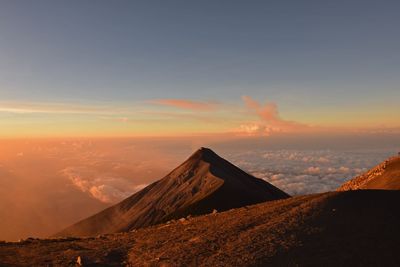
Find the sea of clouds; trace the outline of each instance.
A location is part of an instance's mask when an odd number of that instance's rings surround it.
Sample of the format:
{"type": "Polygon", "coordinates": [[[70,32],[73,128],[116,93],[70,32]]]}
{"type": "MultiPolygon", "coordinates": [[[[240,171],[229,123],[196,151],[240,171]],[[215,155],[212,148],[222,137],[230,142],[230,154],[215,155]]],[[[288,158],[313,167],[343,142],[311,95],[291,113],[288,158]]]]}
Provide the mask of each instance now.
{"type": "MultiPolygon", "coordinates": [[[[396,153],[389,149],[363,149],[343,150],[321,149],[302,150],[290,149],[248,149],[244,147],[233,149],[216,148],[215,152],[254,176],[265,180],[277,187],[292,195],[310,194],[335,190],[346,181],[359,175],[396,153]]],[[[195,149],[185,146],[175,148],[167,147],[146,154],[144,147],[130,146],[124,143],[111,149],[105,149],[97,147],[94,151],[86,148],[77,153],[72,154],[74,164],[61,170],[62,175],[68,179],[72,185],[79,190],[104,203],[115,203],[127,197],[143,188],[147,185],[163,177],[193,153],[195,149]]]]}
{"type": "Polygon", "coordinates": [[[267,150],[239,151],[231,152],[225,156],[233,163],[255,176],[263,179],[292,195],[296,195],[316,193],[334,190],[346,181],[366,171],[394,154],[392,150],[384,149],[382,150],[360,150],[346,151],[324,150],[267,150]]]}
{"type": "MultiPolygon", "coordinates": [[[[142,142],[129,140],[115,140],[107,141],[77,140],[39,144],[34,143],[9,154],[15,157],[8,157],[8,161],[18,163],[29,175],[32,161],[24,158],[30,157],[39,162],[41,171],[55,177],[61,176],[65,179],[67,188],[74,188],[103,203],[110,204],[116,203],[142,189],[149,184],[163,177],[189,157],[199,146],[191,143],[177,142],[152,141],[142,142]]],[[[211,148],[218,154],[249,173],[270,183],[292,195],[316,193],[334,190],[346,181],[366,171],[396,153],[393,149],[352,149],[348,150],[316,149],[268,149],[264,147],[257,148],[245,146],[238,146],[234,144],[225,147],[217,144],[211,148]]]]}
{"type": "Polygon", "coordinates": [[[392,149],[375,149],[371,150],[355,149],[344,150],[312,149],[277,149],[257,144],[252,146],[235,141],[228,143],[212,143],[201,140],[197,142],[177,140],[139,140],[135,139],[91,140],[20,141],[0,143],[2,150],[0,154],[0,219],[0,239],[13,240],[28,236],[47,236],[67,226],[126,198],[153,182],[162,178],[186,159],[201,146],[208,146],[221,156],[246,171],[273,184],[292,195],[307,194],[334,190],[344,182],[371,168],[391,156],[398,152],[392,149]]]}

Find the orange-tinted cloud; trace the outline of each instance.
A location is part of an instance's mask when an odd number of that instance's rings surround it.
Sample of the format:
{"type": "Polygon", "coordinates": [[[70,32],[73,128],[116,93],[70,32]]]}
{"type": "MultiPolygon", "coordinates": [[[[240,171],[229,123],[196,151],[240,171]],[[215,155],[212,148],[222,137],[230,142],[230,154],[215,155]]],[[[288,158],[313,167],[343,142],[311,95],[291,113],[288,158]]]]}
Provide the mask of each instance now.
{"type": "Polygon", "coordinates": [[[259,104],[259,103],[248,96],[242,96],[242,98],[246,106],[250,109],[254,110],[263,120],[268,121],[277,121],[281,120],[279,117],[278,109],[276,104],[271,102],[272,103],[267,103],[263,106],[259,104]]]}
{"type": "Polygon", "coordinates": [[[247,134],[260,135],[268,135],[273,132],[290,132],[303,131],[311,128],[310,126],[300,123],[293,121],[284,120],[280,117],[277,104],[272,102],[267,102],[263,105],[249,96],[243,96],[242,98],[247,108],[256,114],[257,114],[260,120],[258,121],[247,123],[240,126],[239,130],[247,134]]]}
{"type": "Polygon", "coordinates": [[[158,99],[150,102],[151,103],[168,106],[174,107],[182,109],[200,111],[208,111],[215,110],[216,106],[216,102],[210,102],[196,101],[185,99],[158,99]]]}
{"type": "Polygon", "coordinates": [[[33,113],[48,114],[75,114],[82,115],[80,114],[95,115],[116,115],[125,113],[128,110],[121,108],[117,108],[106,103],[94,105],[79,105],[71,103],[45,103],[25,102],[27,103],[0,102],[0,113],[29,114],[33,113]]]}

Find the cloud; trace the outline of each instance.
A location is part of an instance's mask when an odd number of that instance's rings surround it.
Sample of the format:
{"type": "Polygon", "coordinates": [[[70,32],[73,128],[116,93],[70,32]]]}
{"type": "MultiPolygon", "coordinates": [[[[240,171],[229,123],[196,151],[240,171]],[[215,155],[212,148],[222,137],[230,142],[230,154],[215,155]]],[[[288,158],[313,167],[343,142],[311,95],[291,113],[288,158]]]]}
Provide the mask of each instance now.
{"type": "Polygon", "coordinates": [[[37,103],[33,102],[25,103],[0,102],[0,112],[16,114],[37,114],[35,113],[44,114],[81,114],[104,115],[116,115],[125,113],[128,109],[118,108],[104,104],[90,105],[78,105],[71,103],[37,103]]]}
{"type": "Polygon", "coordinates": [[[115,119],[120,122],[127,123],[129,120],[129,118],[125,117],[122,117],[115,119]]]}
{"type": "Polygon", "coordinates": [[[242,131],[245,133],[252,135],[257,134],[264,135],[268,135],[273,132],[290,132],[303,131],[310,128],[308,125],[302,124],[297,122],[285,120],[280,117],[278,107],[276,103],[271,102],[267,102],[263,105],[253,99],[249,96],[242,96],[242,100],[244,101],[245,105],[249,110],[253,112],[259,117],[259,121],[255,122],[251,122],[240,125],[239,132],[242,131]]]}
{"type": "Polygon", "coordinates": [[[352,132],[364,134],[400,134],[400,127],[390,127],[383,125],[376,125],[375,127],[371,127],[367,128],[366,127],[362,128],[351,129],[352,132]]]}
{"type": "Polygon", "coordinates": [[[125,192],[122,191],[113,187],[113,186],[102,184],[103,185],[91,186],[88,190],[93,197],[105,203],[114,203],[119,200],[123,199],[129,196],[129,193],[125,192]]]}
{"type": "Polygon", "coordinates": [[[242,96],[242,98],[244,102],[247,107],[256,111],[256,112],[263,120],[268,121],[274,122],[275,121],[281,121],[280,117],[279,119],[279,114],[277,106],[275,103],[267,103],[263,106],[259,104],[259,103],[248,96],[242,96]]]}
{"type": "Polygon", "coordinates": [[[143,138],[91,139],[86,138],[37,140],[0,140],[0,174],[2,185],[0,189],[1,204],[12,209],[0,209],[0,239],[16,239],[29,236],[47,236],[122,199],[136,192],[145,186],[163,177],[172,169],[181,163],[196,149],[201,146],[209,146],[222,156],[236,165],[257,177],[262,178],[292,195],[312,193],[334,190],[345,181],[367,170],[388,157],[396,154],[397,150],[379,138],[377,144],[368,149],[370,142],[369,138],[356,150],[347,146],[356,139],[349,139],[345,146],[338,146],[338,141],[328,142],[328,146],[335,149],[321,148],[310,143],[301,137],[296,143],[305,143],[299,149],[297,145],[285,146],[289,139],[260,138],[261,142],[241,139],[227,140],[231,135],[216,138],[212,137],[143,138]],[[320,174],[309,174],[304,171],[310,167],[319,167],[320,174]],[[20,152],[24,152],[25,161],[15,156],[20,152]],[[15,225],[16,220],[21,223],[15,225]],[[34,220],[25,218],[38,218],[34,220]]]}
{"type": "Polygon", "coordinates": [[[278,187],[292,195],[296,195],[316,193],[334,190],[346,181],[366,171],[388,157],[392,153],[388,150],[368,150],[342,151],[320,150],[271,150],[257,149],[246,151],[233,151],[228,154],[226,158],[241,168],[255,176],[263,179],[278,187]]]}
{"type": "Polygon", "coordinates": [[[84,167],[67,167],[60,172],[70,180],[75,187],[81,191],[89,194],[93,197],[105,203],[114,203],[121,200],[142,189],[148,185],[144,184],[132,185],[129,181],[116,177],[110,176],[110,174],[102,175],[91,169],[84,167]]]}
{"type": "Polygon", "coordinates": [[[319,169],[321,168],[317,167],[311,166],[312,167],[308,167],[305,172],[309,174],[315,175],[319,174],[321,170],[319,169]]]}
{"type": "Polygon", "coordinates": [[[214,123],[221,123],[221,118],[220,118],[216,116],[209,116],[209,113],[189,112],[160,112],[150,111],[146,111],[141,113],[146,114],[153,116],[158,117],[161,122],[165,121],[166,119],[170,119],[174,120],[177,119],[181,120],[183,119],[192,120],[196,120],[201,122],[214,123]],[[162,119],[159,118],[161,117],[162,119]]]}
{"type": "Polygon", "coordinates": [[[185,99],[159,99],[155,100],[149,101],[150,103],[167,106],[183,109],[187,110],[202,111],[210,111],[215,110],[216,106],[216,102],[210,102],[196,101],[185,99]]]}
{"type": "Polygon", "coordinates": [[[263,123],[264,122],[251,122],[247,123],[241,124],[236,132],[240,134],[243,134],[249,136],[269,136],[271,133],[276,132],[280,132],[281,128],[263,123]]]}

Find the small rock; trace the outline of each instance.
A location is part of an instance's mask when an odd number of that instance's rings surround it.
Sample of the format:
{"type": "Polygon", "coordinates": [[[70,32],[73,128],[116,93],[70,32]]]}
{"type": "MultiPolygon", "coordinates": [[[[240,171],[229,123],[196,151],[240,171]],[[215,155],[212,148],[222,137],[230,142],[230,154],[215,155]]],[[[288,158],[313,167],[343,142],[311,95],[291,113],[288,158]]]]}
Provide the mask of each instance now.
{"type": "Polygon", "coordinates": [[[215,209],[213,209],[212,214],[215,214],[219,212],[215,209]]]}
{"type": "Polygon", "coordinates": [[[201,241],[201,238],[198,236],[192,238],[188,241],[191,242],[197,243],[201,241]]]}
{"type": "Polygon", "coordinates": [[[82,256],[78,256],[76,261],[77,265],[82,266],[83,265],[83,261],[81,257],[82,256]]]}
{"type": "Polygon", "coordinates": [[[155,260],[158,261],[168,260],[170,258],[166,257],[156,257],[155,260]]]}
{"type": "Polygon", "coordinates": [[[185,222],[186,220],[186,218],[181,218],[180,217],[179,222],[185,222]]]}

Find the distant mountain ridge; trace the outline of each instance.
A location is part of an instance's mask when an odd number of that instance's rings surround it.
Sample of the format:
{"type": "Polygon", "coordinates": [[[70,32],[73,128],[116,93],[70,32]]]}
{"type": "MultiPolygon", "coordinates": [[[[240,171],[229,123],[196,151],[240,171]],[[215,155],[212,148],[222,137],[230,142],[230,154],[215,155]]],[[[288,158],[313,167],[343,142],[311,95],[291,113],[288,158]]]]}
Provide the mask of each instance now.
{"type": "Polygon", "coordinates": [[[400,156],[395,156],[386,160],[363,174],[356,177],[345,183],[336,190],[341,191],[364,189],[377,189],[396,190],[400,190],[400,156]]]}
{"type": "Polygon", "coordinates": [[[155,182],[119,203],[71,226],[59,232],[54,236],[92,236],[100,234],[123,232],[164,222],[171,219],[175,219],[190,215],[197,215],[209,213],[215,209],[221,211],[267,201],[287,198],[290,196],[272,185],[245,172],[219,156],[210,149],[206,148],[201,148],[183,163],[162,179],[155,182]]]}

